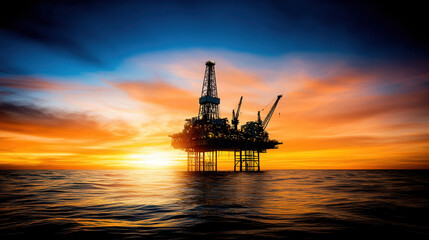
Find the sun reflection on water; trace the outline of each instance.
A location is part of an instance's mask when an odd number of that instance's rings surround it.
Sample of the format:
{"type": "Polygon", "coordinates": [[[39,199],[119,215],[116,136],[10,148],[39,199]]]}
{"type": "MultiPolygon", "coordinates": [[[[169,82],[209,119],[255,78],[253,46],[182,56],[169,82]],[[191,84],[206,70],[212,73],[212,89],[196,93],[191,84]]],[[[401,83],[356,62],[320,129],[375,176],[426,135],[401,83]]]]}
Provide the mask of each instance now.
{"type": "MultiPolygon", "coordinates": [[[[426,212],[412,209],[427,209],[426,192],[416,191],[409,197],[410,189],[421,189],[428,179],[418,174],[416,179],[407,179],[402,176],[402,172],[352,171],[270,171],[258,173],[236,173],[232,172],[194,173],[159,170],[70,170],[58,171],[35,171],[7,172],[0,178],[4,182],[0,197],[5,201],[0,207],[0,214],[10,225],[17,224],[23,229],[42,223],[65,228],[65,233],[83,231],[114,231],[121,228],[127,235],[131,232],[137,236],[142,233],[153,234],[169,229],[185,234],[209,230],[224,234],[255,234],[262,237],[264,232],[274,233],[280,229],[296,232],[301,231],[308,233],[332,232],[341,227],[349,229],[360,228],[369,222],[387,224],[397,221],[396,225],[400,225],[402,220],[407,218],[403,213],[416,215],[416,219],[426,212]],[[385,221],[376,214],[381,214],[380,209],[390,214],[390,218],[385,221]],[[397,210],[407,208],[407,211],[397,210]]],[[[278,232],[279,236],[283,236],[284,232],[278,232]]]]}

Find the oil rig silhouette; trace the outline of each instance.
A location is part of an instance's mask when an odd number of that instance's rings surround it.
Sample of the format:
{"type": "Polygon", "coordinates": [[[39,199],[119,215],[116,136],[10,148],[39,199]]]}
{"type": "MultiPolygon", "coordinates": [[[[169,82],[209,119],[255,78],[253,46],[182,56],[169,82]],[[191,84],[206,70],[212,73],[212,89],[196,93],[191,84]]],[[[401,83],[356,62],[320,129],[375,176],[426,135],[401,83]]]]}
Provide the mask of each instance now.
{"type": "Polygon", "coordinates": [[[219,151],[234,151],[234,171],[260,171],[260,153],[265,153],[267,149],[277,149],[278,145],[283,143],[276,140],[270,140],[269,135],[266,129],[271,118],[282,95],[278,95],[273,105],[264,120],[261,120],[260,111],[258,111],[258,115],[257,121],[250,121],[243,125],[238,129],[239,120],[238,120],[243,97],[240,98],[236,111],[232,111],[231,126],[228,122],[228,118],[219,118],[219,110],[220,98],[218,98],[215,71],[215,61],[207,61],[205,71],[201,96],[199,99],[199,111],[198,116],[185,120],[184,129],[179,133],[169,135],[172,139],[172,146],[176,149],[181,149],[187,152],[187,171],[217,171],[217,160],[219,151]]]}

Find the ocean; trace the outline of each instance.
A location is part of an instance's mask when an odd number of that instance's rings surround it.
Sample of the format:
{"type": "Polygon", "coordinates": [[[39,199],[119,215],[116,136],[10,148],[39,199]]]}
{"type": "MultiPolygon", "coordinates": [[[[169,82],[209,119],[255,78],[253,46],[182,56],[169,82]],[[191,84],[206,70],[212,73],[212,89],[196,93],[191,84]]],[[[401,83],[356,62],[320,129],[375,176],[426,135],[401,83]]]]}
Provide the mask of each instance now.
{"type": "Polygon", "coordinates": [[[214,173],[195,173],[168,171],[123,170],[0,170],[0,239],[196,239],[403,239],[429,239],[429,170],[278,170],[249,173],[220,172],[214,173]]]}

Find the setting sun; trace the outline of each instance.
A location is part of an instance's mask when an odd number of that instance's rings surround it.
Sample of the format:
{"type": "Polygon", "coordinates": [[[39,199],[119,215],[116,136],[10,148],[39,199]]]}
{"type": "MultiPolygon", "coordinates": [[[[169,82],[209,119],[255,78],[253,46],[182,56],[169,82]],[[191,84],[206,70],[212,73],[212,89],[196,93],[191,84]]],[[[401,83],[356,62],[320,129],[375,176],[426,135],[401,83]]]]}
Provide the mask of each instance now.
{"type": "Polygon", "coordinates": [[[127,162],[137,168],[146,168],[150,169],[155,168],[160,168],[171,167],[178,164],[174,159],[174,158],[171,152],[154,152],[156,153],[142,154],[132,154],[127,156],[127,162]]]}

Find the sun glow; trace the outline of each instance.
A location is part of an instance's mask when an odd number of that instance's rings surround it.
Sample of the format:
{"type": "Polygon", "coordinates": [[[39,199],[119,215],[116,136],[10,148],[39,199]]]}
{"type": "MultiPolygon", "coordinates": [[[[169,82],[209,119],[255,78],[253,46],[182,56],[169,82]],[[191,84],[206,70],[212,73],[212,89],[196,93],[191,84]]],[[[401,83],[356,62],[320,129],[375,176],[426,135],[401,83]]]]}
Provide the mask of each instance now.
{"type": "Polygon", "coordinates": [[[147,168],[157,168],[166,167],[170,166],[177,165],[173,158],[172,154],[168,152],[155,152],[157,153],[139,154],[134,154],[128,155],[128,159],[130,159],[129,163],[134,165],[138,167],[147,168]]]}

